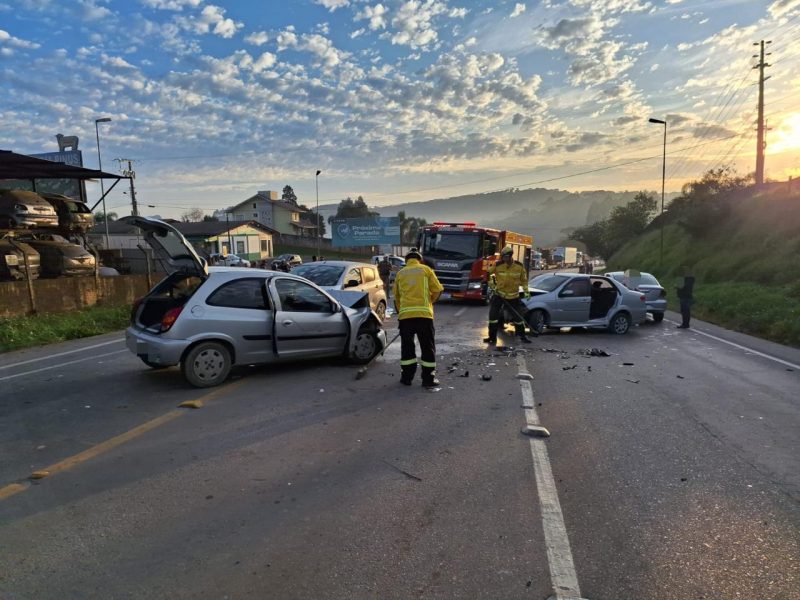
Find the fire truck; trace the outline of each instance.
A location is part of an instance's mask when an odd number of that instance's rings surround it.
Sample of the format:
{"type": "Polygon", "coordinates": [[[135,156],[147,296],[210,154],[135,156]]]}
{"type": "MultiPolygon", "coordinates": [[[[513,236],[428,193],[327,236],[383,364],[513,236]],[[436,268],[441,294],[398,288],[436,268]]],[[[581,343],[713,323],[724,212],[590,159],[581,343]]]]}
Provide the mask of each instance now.
{"type": "Polygon", "coordinates": [[[513,258],[524,265],[527,273],[530,269],[533,237],[509,231],[477,226],[474,222],[451,223],[443,222],[435,222],[422,229],[418,241],[425,263],[433,269],[444,288],[442,299],[469,299],[486,301],[488,297],[488,270],[500,257],[500,252],[506,245],[510,245],[514,251],[513,258]]]}

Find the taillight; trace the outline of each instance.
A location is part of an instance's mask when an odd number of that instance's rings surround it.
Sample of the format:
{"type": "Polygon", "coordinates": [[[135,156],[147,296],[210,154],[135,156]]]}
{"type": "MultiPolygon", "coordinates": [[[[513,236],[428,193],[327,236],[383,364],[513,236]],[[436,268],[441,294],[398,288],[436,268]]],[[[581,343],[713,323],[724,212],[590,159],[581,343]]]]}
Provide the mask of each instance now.
{"type": "Polygon", "coordinates": [[[664,298],[667,296],[667,293],[663,288],[660,292],[659,297],[664,298]]]}
{"type": "Polygon", "coordinates": [[[640,301],[645,302],[646,302],[646,297],[645,295],[641,295],[640,297],[640,301]]]}
{"type": "Polygon", "coordinates": [[[183,308],[183,306],[169,310],[161,320],[160,331],[165,332],[169,330],[174,324],[181,312],[183,308]]]}
{"type": "Polygon", "coordinates": [[[144,297],[142,297],[135,300],[132,305],[130,318],[131,324],[135,324],[136,315],[139,307],[143,301],[144,297]]]}

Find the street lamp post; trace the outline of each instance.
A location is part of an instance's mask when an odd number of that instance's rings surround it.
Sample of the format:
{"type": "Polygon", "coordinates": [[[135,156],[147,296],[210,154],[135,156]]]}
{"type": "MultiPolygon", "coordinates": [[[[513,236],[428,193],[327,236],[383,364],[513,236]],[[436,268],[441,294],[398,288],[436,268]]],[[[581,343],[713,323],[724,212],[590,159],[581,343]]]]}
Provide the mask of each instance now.
{"type": "Polygon", "coordinates": [[[662,172],[662,185],[661,204],[660,227],[660,266],[663,270],[664,240],[664,207],[665,185],[665,173],[666,151],[667,125],[666,121],[653,118],[650,118],[648,122],[656,124],[663,124],[664,128],[663,145],[662,172]]]}
{"type": "MultiPolygon", "coordinates": [[[[106,249],[110,249],[108,219],[108,215],[106,207],[104,187],[104,181],[102,177],[100,178],[102,203],[103,209],[105,233],[106,249]]],[[[110,117],[102,117],[104,118],[95,119],[96,138],[98,157],[98,170],[102,172],[102,166],[100,148],[98,123],[99,124],[113,121],[110,117]]]]}
{"type": "Polygon", "coordinates": [[[318,178],[322,171],[317,169],[315,177],[316,199],[316,203],[317,237],[317,257],[318,261],[320,259],[321,229],[320,225],[319,204],[318,178]]]}

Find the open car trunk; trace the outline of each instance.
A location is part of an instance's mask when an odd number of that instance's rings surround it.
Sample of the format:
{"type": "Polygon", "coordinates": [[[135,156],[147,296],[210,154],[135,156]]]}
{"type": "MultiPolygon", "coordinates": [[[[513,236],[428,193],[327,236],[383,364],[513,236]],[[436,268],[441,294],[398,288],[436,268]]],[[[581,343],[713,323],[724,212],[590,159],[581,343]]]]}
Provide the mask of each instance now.
{"type": "Polygon", "coordinates": [[[140,328],[158,328],[163,318],[170,310],[184,306],[199,287],[205,281],[205,277],[190,273],[177,272],[170,275],[158,284],[134,306],[131,322],[133,326],[140,328]]]}

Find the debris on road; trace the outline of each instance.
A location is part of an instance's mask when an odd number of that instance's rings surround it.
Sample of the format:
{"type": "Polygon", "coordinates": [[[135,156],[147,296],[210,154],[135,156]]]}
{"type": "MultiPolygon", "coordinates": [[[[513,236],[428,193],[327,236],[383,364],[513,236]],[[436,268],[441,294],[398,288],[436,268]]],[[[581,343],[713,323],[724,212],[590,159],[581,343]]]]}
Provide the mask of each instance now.
{"type": "Polygon", "coordinates": [[[530,381],[534,379],[533,375],[529,374],[531,373],[523,372],[525,373],[518,373],[516,376],[517,379],[530,381]]]}
{"type": "Polygon", "coordinates": [[[634,363],[630,362],[624,362],[623,361],[622,366],[634,366],[634,363]]]}
{"type": "Polygon", "coordinates": [[[626,379],[624,380],[632,383],[637,384],[641,381],[640,380],[636,380],[626,379]]]}
{"type": "Polygon", "coordinates": [[[491,381],[492,379],[492,375],[484,374],[483,373],[480,377],[481,380],[484,381],[491,381]]]}
{"type": "Polygon", "coordinates": [[[178,405],[179,407],[197,409],[201,408],[203,406],[203,402],[199,400],[188,400],[183,402],[178,405]]]}
{"type": "Polygon", "coordinates": [[[417,481],[422,481],[422,479],[400,468],[385,460],[382,461],[382,462],[406,476],[408,478],[417,481]]]}
{"type": "Polygon", "coordinates": [[[587,348],[585,349],[581,349],[575,352],[578,354],[586,356],[599,357],[607,357],[612,356],[607,352],[598,348],[587,348]]]}
{"type": "Polygon", "coordinates": [[[577,364],[573,364],[575,365],[562,367],[562,370],[566,371],[567,370],[572,370],[576,368],[577,368],[578,365],[577,364]]]}
{"type": "Polygon", "coordinates": [[[30,479],[35,480],[42,479],[50,475],[50,472],[46,470],[39,470],[32,472],[30,476],[29,477],[30,479]]]}
{"type": "Polygon", "coordinates": [[[468,378],[469,376],[469,371],[465,371],[462,375],[458,376],[464,378],[468,378]]]}
{"type": "Polygon", "coordinates": [[[535,437],[550,437],[550,433],[545,427],[537,425],[527,425],[521,429],[521,433],[528,436],[535,437]]]}
{"type": "Polygon", "coordinates": [[[684,379],[686,378],[680,375],[676,375],[676,378],[680,379],[684,379]]]}

